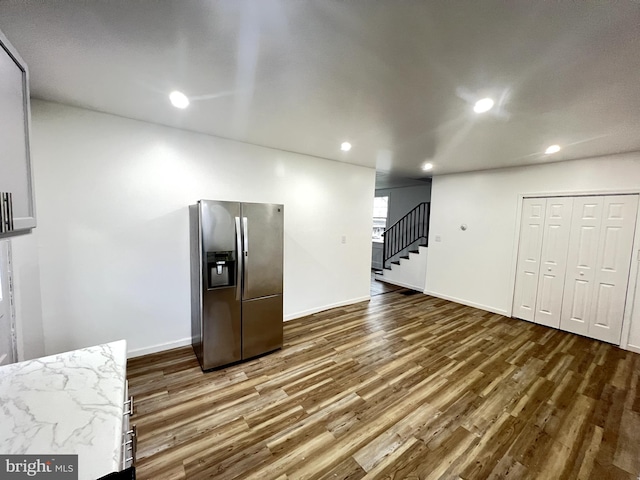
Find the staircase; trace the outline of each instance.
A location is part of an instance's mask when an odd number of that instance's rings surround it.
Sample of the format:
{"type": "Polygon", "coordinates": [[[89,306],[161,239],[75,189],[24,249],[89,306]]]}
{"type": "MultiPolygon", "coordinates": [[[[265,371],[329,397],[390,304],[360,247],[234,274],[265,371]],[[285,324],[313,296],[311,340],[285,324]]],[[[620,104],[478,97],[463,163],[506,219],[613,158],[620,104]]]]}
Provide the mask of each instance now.
{"type": "Polygon", "coordinates": [[[384,232],[383,259],[383,270],[380,280],[420,291],[424,290],[429,227],[430,202],[423,202],[418,205],[384,232]]]}
{"type": "Polygon", "coordinates": [[[421,246],[417,250],[408,252],[408,255],[401,258],[397,262],[393,262],[389,268],[385,268],[381,273],[376,274],[377,281],[378,280],[422,292],[425,290],[425,286],[427,259],[427,254],[428,248],[421,246]]]}
{"type": "Polygon", "coordinates": [[[383,259],[383,268],[389,269],[389,262],[399,264],[399,258],[409,258],[406,254],[411,250],[415,251],[418,246],[428,247],[429,218],[430,212],[430,202],[422,202],[395,223],[384,232],[383,259]]]}

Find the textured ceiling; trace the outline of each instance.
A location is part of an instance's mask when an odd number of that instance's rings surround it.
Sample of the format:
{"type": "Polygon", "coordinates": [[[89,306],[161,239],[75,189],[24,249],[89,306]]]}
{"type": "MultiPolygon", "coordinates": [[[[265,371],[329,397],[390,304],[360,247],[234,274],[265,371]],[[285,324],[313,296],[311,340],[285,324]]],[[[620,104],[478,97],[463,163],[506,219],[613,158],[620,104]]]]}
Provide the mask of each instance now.
{"type": "Polygon", "coordinates": [[[52,2],[0,0],[0,28],[29,64],[33,97],[300,153],[377,168],[394,176],[425,177],[420,167],[426,160],[435,163],[433,174],[512,166],[640,150],[640,3],[635,1],[595,2],[510,0],[490,1],[422,1],[236,0],[214,1],[57,0],[52,2]],[[191,97],[191,106],[182,112],[169,105],[166,95],[175,88],[191,97]],[[473,102],[485,95],[495,98],[498,106],[483,116],[472,113],[473,102]],[[553,142],[564,146],[559,154],[547,157],[541,153],[553,142]],[[346,139],[354,145],[350,153],[341,152],[338,145],[346,139]]]}

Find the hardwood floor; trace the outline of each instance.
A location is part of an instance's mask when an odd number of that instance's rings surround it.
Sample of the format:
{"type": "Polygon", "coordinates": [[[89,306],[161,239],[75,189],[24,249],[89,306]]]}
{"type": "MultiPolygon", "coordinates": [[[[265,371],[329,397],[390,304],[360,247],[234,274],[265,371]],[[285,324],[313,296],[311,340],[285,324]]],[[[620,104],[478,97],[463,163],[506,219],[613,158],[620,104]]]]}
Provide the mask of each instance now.
{"type": "Polygon", "coordinates": [[[371,301],[332,310],[285,323],[285,347],[277,353],[218,371],[202,373],[190,347],[129,360],[128,375],[131,393],[135,395],[137,409],[131,421],[138,426],[138,479],[375,479],[637,479],[640,472],[640,356],[597,341],[422,295],[404,295],[399,291],[373,297],[371,301]]]}
{"type": "Polygon", "coordinates": [[[403,288],[392,284],[383,282],[377,279],[373,271],[371,273],[371,279],[370,294],[372,297],[378,295],[384,294],[399,290],[403,288]]]}

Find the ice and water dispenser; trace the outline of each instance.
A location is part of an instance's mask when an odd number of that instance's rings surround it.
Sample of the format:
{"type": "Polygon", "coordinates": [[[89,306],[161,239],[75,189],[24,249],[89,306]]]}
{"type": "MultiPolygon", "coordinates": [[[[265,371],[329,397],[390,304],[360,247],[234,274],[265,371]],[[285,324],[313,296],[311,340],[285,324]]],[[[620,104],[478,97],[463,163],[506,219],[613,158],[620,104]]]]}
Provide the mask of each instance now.
{"type": "Polygon", "coordinates": [[[219,251],[215,252],[207,252],[206,256],[207,258],[208,284],[209,289],[218,287],[233,286],[236,284],[235,272],[236,272],[235,264],[236,260],[234,251],[219,251]]]}

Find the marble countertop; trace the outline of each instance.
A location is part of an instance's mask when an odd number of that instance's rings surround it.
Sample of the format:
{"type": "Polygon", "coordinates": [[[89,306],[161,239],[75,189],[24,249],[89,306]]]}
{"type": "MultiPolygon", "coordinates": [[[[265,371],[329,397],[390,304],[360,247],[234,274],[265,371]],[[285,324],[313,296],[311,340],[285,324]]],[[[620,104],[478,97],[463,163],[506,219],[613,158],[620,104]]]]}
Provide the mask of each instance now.
{"type": "Polygon", "coordinates": [[[115,342],[8,365],[0,367],[0,454],[78,454],[79,480],[94,480],[111,472],[120,470],[124,392],[126,373],[126,342],[122,340],[115,342]]]}

